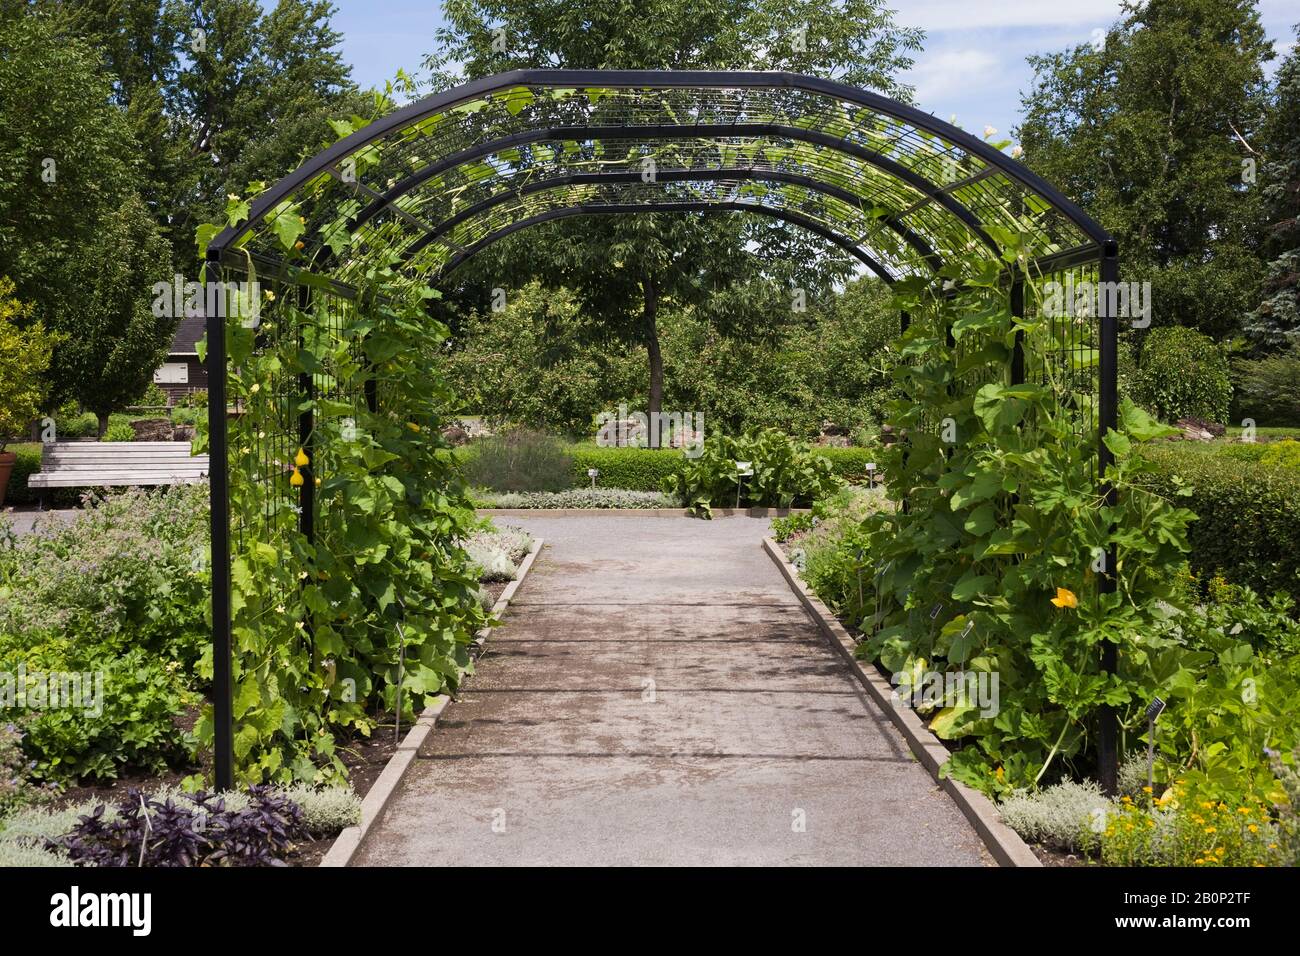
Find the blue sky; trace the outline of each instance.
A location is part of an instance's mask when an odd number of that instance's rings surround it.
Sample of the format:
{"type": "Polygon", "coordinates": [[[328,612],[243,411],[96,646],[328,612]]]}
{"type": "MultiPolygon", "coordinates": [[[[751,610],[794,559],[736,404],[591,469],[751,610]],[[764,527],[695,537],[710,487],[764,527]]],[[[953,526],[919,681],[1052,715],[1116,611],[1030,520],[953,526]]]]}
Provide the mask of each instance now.
{"type": "MultiPolygon", "coordinates": [[[[894,0],[893,4],[899,24],[924,28],[928,37],[907,79],[916,87],[918,105],[946,120],[955,114],[960,125],[976,133],[990,124],[1006,137],[1020,119],[1020,93],[1029,87],[1032,74],[1024,58],[1034,52],[1050,52],[1090,41],[1094,29],[1104,28],[1117,19],[1119,0],[894,0]]],[[[339,10],[333,22],[344,35],[343,49],[356,81],[365,86],[381,84],[400,68],[414,73],[434,44],[434,30],[443,22],[439,0],[335,0],[339,10]]],[[[1293,42],[1292,24],[1300,20],[1300,0],[1261,0],[1259,8],[1265,29],[1280,53],[1293,42]]]]}

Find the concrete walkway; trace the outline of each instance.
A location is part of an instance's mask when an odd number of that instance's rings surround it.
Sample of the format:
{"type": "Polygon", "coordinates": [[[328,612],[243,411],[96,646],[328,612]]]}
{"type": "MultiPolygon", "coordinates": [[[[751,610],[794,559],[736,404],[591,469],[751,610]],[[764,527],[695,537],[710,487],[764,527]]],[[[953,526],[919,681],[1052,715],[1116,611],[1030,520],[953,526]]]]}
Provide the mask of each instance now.
{"type": "Polygon", "coordinates": [[[358,865],[991,865],[988,853],[958,810],[915,760],[886,717],[870,703],[759,547],[770,521],[743,517],[716,519],[608,517],[498,519],[545,537],[546,545],[458,701],[448,707],[388,808],[357,854],[358,865]]]}

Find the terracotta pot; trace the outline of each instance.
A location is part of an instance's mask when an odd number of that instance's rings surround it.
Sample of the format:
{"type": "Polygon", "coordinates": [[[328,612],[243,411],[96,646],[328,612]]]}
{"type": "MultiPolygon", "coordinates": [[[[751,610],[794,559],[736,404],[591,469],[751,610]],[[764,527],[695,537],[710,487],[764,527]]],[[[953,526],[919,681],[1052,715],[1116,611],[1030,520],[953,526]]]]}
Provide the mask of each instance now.
{"type": "Polygon", "coordinates": [[[4,452],[0,454],[0,507],[4,504],[7,487],[16,461],[17,456],[15,452],[4,452]]]}

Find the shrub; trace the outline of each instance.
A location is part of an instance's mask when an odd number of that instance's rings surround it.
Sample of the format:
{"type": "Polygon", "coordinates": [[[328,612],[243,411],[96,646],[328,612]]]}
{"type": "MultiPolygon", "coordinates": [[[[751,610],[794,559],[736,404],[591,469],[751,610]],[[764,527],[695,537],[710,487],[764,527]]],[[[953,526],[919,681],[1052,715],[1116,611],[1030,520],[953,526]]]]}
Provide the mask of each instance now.
{"type": "Polygon", "coordinates": [[[232,810],[221,796],[199,792],[182,799],[150,799],[132,787],[114,814],[106,816],[107,807],[102,804],[81,819],[66,836],[48,842],[47,849],[65,852],[75,864],[111,867],[282,866],[298,841],[307,835],[300,808],[283,794],[266,787],[252,787],[245,808],[232,810]]]}
{"type": "Polygon", "coordinates": [[[1100,838],[1100,858],[1105,864],[1113,866],[1239,866],[1267,865],[1278,862],[1276,825],[1272,822],[1268,808],[1258,803],[1195,802],[1176,795],[1176,791],[1154,802],[1154,807],[1125,796],[1108,816],[1100,838]]]}
{"type": "Polygon", "coordinates": [[[687,460],[681,450],[620,447],[603,447],[585,443],[569,447],[572,464],[572,484],[578,487],[589,486],[588,468],[598,468],[597,488],[622,489],[647,492],[660,490],[666,479],[678,475],[684,470],[687,460]]]}
{"type": "Polygon", "coordinates": [[[1232,391],[1227,358],[1222,348],[1207,336],[1193,329],[1180,327],[1167,327],[1153,330],[1144,341],[1139,367],[1132,384],[1132,398],[1166,422],[1186,417],[1194,417],[1221,423],[1227,420],[1232,391]]]}
{"type": "MultiPolygon", "coordinates": [[[[89,708],[51,707],[30,716],[25,725],[24,751],[38,764],[33,773],[41,779],[64,779],[85,775],[111,779],[124,767],[156,769],[187,756],[191,747],[180,718],[197,701],[195,673],[207,642],[206,487],[198,485],[153,492],[135,490],[87,501],[88,506],[71,521],[22,538],[0,537],[0,670],[15,674],[20,663],[30,674],[89,673],[92,686],[102,674],[102,706],[89,708]]],[[[0,720],[29,715],[29,710],[0,706],[0,720]]]]}
{"type": "Polygon", "coordinates": [[[864,523],[868,516],[889,509],[892,505],[882,488],[872,491],[854,487],[845,489],[813,507],[818,519],[818,527],[803,540],[804,558],[803,574],[809,585],[831,607],[844,614],[856,626],[867,614],[876,612],[872,583],[879,570],[877,560],[873,557],[864,523]]]}
{"type": "Polygon", "coordinates": [[[1185,488],[1191,495],[1182,501],[1199,516],[1189,527],[1190,561],[1194,571],[1209,578],[1217,574],[1232,583],[1241,584],[1267,595],[1282,590],[1300,603],[1300,551],[1295,544],[1300,538],[1300,471],[1280,466],[1188,451],[1182,442],[1144,449],[1143,456],[1156,470],[1144,478],[1151,489],[1172,500],[1185,488]]]}
{"type": "MultiPolygon", "coordinates": [[[[835,475],[852,484],[867,484],[870,474],[865,466],[869,463],[877,463],[879,451],[874,447],[813,447],[813,453],[828,460],[835,475]]],[[[879,482],[880,474],[876,472],[875,481],[879,482]]]]}
{"type": "Polygon", "coordinates": [[[478,571],[479,581],[496,582],[513,580],[516,576],[517,568],[531,545],[533,538],[521,529],[509,526],[497,527],[490,522],[465,539],[463,544],[472,564],[478,571]]]}
{"type": "Polygon", "coordinates": [[[677,497],[658,492],[625,490],[617,488],[599,488],[577,488],[559,492],[541,492],[496,494],[492,493],[480,494],[477,506],[483,508],[518,509],[677,509],[683,506],[677,497]]]}
{"type": "Polygon", "coordinates": [[[155,382],[149,382],[141,396],[131,403],[135,406],[146,407],[157,407],[169,405],[167,393],[155,382]]]}
{"type": "Polygon", "coordinates": [[[741,505],[786,507],[807,504],[834,491],[842,482],[833,475],[829,459],[812,453],[806,444],[797,442],[775,429],[765,429],[736,438],[716,433],[707,440],[699,457],[687,460],[683,473],[664,480],[664,493],[678,493],[691,509],[707,516],[712,506],[727,507],[737,502],[741,505]],[[739,461],[750,462],[753,474],[740,477],[736,467],[739,461]]]}
{"type": "Polygon", "coordinates": [[[812,514],[804,512],[790,515],[786,517],[779,517],[772,520],[771,525],[772,536],[779,543],[784,543],[796,534],[811,530],[815,520],[812,514]]]}
{"type": "Polygon", "coordinates": [[[27,324],[20,321],[30,312],[30,307],[20,303],[13,297],[14,285],[8,278],[0,278],[0,452],[4,451],[7,440],[21,437],[37,414],[45,393],[44,376],[50,365],[52,352],[62,337],[54,333],[47,333],[42,323],[27,324]]]}
{"type": "MultiPolygon", "coordinates": [[[[40,444],[27,443],[18,445],[10,445],[9,450],[16,453],[17,458],[6,498],[6,504],[12,505],[33,504],[40,500],[39,490],[30,488],[28,482],[29,476],[40,471],[42,453],[40,444]]],[[[83,490],[72,488],[45,489],[44,499],[48,507],[73,507],[79,502],[83,490]]]]}
{"type": "Polygon", "coordinates": [[[110,417],[110,421],[107,429],[101,440],[105,442],[131,442],[136,441],[135,432],[126,416],[114,414],[110,417]]]}
{"type": "Polygon", "coordinates": [[[1300,349],[1293,346],[1290,350],[1256,360],[1238,359],[1232,362],[1234,392],[1234,420],[1253,419],[1257,425],[1300,425],[1300,349]]]}
{"type": "Polygon", "coordinates": [[[1022,838],[1057,850],[1068,851],[1084,850],[1096,844],[1096,821],[1104,820],[1113,806],[1094,781],[1075,782],[1065,781],[1037,792],[1015,792],[999,806],[1003,820],[1022,838]]]}
{"type": "Polygon", "coordinates": [[[472,484],[498,491],[558,491],[570,485],[571,461],[562,443],[551,436],[524,429],[515,429],[477,441],[465,462],[466,476],[472,484]]]}
{"type": "Polygon", "coordinates": [[[1300,471],[1300,441],[1287,439],[1282,441],[1269,443],[1263,446],[1263,450],[1258,460],[1265,465],[1284,467],[1300,471]]]}

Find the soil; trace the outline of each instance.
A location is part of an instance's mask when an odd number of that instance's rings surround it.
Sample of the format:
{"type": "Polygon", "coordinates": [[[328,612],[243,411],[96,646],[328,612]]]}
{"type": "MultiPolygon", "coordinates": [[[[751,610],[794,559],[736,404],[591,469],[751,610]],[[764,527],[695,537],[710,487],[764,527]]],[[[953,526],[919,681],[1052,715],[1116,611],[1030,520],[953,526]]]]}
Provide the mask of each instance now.
{"type": "Polygon", "coordinates": [[[510,582],[488,582],[481,585],[491,596],[494,605],[510,582]]]}
{"type": "Polygon", "coordinates": [[[1030,843],[1029,847],[1044,867],[1080,867],[1093,865],[1091,861],[1074,853],[1070,853],[1030,843]]]}

